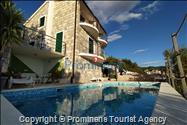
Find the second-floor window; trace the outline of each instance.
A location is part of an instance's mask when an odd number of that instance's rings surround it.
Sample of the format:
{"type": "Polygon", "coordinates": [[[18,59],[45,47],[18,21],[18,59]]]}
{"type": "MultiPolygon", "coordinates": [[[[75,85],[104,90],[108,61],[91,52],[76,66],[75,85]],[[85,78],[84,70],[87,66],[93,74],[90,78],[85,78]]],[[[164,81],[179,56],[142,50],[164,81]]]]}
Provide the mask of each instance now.
{"type": "Polygon", "coordinates": [[[40,27],[44,26],[45,22],[45,16],[41,16],[43,17],[40,17],[39,26],[40,27]]]}
{"type": "Polygon", "coordinates": [[[63,48],[62,44],[63,46],[63,32],[58,32],[56,35],[56,45],[55,50],[56,52],[60,52],[61,53],[63,48]]]}
{"type": "Polygon", "coordinates": [[[89,53],[92,54],[94,53],[94,43],[93,39],[89,38],[89,53]]]}

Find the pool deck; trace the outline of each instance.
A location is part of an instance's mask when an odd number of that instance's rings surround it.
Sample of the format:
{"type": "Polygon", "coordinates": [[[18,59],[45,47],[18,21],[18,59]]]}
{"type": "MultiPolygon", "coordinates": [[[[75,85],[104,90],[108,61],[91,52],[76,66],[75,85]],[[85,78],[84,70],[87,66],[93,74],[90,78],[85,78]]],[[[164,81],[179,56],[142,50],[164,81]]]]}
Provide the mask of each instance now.
{"type": "Polygon", "coordinates": [[[24,115],[22,114],[8,101],[4,96],[0,95],[1,97],[1,107],[0,105],[1,111],[1,120],[0,125],[33,125],[30,123],[20,123],[19,121],[19,117],[24,115]]]}
{"type": "MultiPolygon", "coordinates": [[[[167,120],[165,125],[187,125],[187,100],[186,100],[174,89],[167,83],[165,82],[161,83],[161,84],[159,92],[156,103],[152,116],[155,117],[167,117],[167,120]]],[[[150,125],[162,125],[158,123],[157,123],[153,123],[150,125]]]]}

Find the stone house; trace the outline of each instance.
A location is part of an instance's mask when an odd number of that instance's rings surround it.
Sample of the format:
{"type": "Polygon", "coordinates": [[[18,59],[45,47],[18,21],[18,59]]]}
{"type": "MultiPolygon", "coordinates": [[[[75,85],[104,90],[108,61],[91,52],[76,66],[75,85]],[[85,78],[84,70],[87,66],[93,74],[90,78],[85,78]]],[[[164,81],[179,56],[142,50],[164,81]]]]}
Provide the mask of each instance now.
{"type": "Polygon", "coordinates": [[[49,73],[51,73],[56,69],[58,69],[60,64],[63,71],[62,75],[64,80],[70,82],[71,78],[77,83],[83,83],[90,82],[91,79],[95,77],[102,77],[102,64],[105,59],[104,57],[103,50],[106,46],[108,42],[103,38],[106,36],[106,32],[102,26],[99,21],[94,15],[85,2],[86,1],[45,1],[33,14],[24,24],[25,30],[23,34],[24,40],[23,45],[14,45],[12,51],[10,66],[12,69],[28,75],[36,74],[39,76],[44,76],[49,73]]]}

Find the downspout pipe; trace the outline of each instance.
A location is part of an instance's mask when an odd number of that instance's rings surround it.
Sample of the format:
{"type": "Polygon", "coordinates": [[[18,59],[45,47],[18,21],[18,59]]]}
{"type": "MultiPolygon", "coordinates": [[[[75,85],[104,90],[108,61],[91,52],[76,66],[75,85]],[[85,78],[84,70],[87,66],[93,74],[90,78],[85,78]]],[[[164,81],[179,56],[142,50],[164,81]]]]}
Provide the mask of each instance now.
{"type": "Polygon", "coordinates": [[[73,83],[74,83],[74,78],[75,74],[74,76],[75,72],[75,64],[74,66],[75,62],[75,55],[76,41],[76,27],[77,23],[76,25],[77,21],[77,0],[75,2],[75,13],[74,26],[74,38],[73,51],[73,55],[72,68],[72,74],[70,82],[73,83]]]}

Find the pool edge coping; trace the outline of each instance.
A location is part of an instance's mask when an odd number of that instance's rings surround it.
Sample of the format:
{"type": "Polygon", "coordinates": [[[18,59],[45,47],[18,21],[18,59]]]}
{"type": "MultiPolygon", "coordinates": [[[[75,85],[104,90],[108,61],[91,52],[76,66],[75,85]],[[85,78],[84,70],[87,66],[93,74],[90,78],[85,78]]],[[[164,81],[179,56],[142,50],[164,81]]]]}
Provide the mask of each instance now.
{"type": "Polygon", "coordinates": [[[105,81],[107,82],[103,81],[105,82],[96,82],[84,83],[80,84],[76,83],[72,84],[66,84],[56,85],[58,84],[54,85],[56,84],[44,86],[38,86],[30,88],[23,88],[13,89],[1,90],[1,94],[3,94],[5,92],[12,92],[26,90],[33,90],[40,89],[55,88],[61,88],[73,86],[82,86],[86,85],[84,86],[89,85],[100,85],[108,83],[114,83],[125,82],[132,83],[136,82],[143,83],[162,83],[158,81],[105,81]]]}

